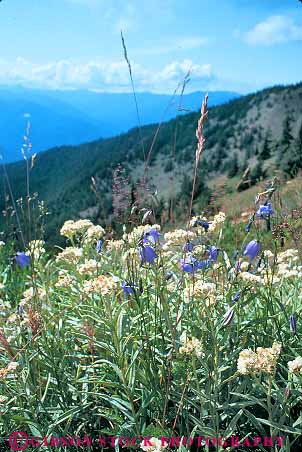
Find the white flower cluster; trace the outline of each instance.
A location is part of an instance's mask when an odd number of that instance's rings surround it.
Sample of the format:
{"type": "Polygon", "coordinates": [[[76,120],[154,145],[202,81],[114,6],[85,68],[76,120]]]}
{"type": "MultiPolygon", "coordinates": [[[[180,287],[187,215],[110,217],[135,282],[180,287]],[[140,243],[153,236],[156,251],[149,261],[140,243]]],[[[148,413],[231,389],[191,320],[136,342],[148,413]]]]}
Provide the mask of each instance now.
{"type": "Polygon", "coordinates": [[[196,295],[203,296],[208,296],[211,294],[216,294],[216,284],[214,283],[209,282],[205,282],[202,280],[197,280],[194,286],[194,292],[196,295]]]}
{"type": "Polygon", "coordinates": [[[108,240],[106,244],[106,249],[109,251],[119,251],[123,248],[124,244],[124,241],[122,240],[108,240]]]}
{"type": "Polygon", "coordinates": [[[224,212],[219,212],[219,213],[215,215],[211,223],[209,228],[209,232],[213,232],[214,231],[225,222],[226,216],[224,212]]]}
{"type": "Polygon", "coordinates": [[[288,364],[289,372],[293,374],[295,374],[302,375],[302,357],[300,356],[296,358],[292,361],[289,361],[288,364]]]}
{"type": "Polygon", "coordinates": [[[201,300],[203,305],[208,306],[214,305],[219,297],[217,291],[216,284],[209,282],[205,282],[202,280],[195,280],[194,284],[190,284],[185,290],[185,299],[188,303],[193,296],[201,300]]]}
{"type": "Polygon", "coordinates": [[[218,212],[220,213],[216,214],[212,220],[208,220],[206,217],[198,216],[194,216],[189,223],[190,227],[196,227],[198,234],[204,234],[208,232],[211,233],[216,232],[221,226],[224,222],[226,218],[226,216],[224,212],[218,212]],[[204,227],[200,225],[195,226],[197,221],[203,221],[208,223],[209,225],[207,229],[204,227]]]}
{"type": "Polygon", "coordinates": [[[238,359],[237,366],[238,372],[243,375],[253,374],[255,373],[264,372],[269,374],[273,373],[276,366],[277,360],[280,354],[281,349],[281,345],[275,342],[274,342],[272,347],[268,348],[258,347],[256,352],[250,349],[246,349],[241,351],[238,359]]]}
{"type": "Polygon", "coordinates": [[[151,437],[150,440],[148,437],[148,441],[146,440],[145,440],[140,444],[140,448],[145,452],[160,452],[166,448],[167,446],[167,444],[162,444],[162,440],[159,439],[155,437],[151,437]]]}
{"type": "Polygon", "coordinates": [[[95,274],[96,271],[98,266],[98,262],[94,259],[89,259],[91,260],[85,260],[85,262],[84,263],[79,265],[78,268],[78,270],[81,275],[91,275],[95,274]]]}
{"type": "Polygon", "coordinates": [[[99,225],[91,225],[93,226],[89,227],[85,235],[84,239],[85,243],[92,244],[90,243],[94,243],[102,237],[104,236],[105,232],[105,230],[99,225]]]}
{"type": "Polygon", "coordinates": [[[199,340],[193,336],[190,340],[187,336],[186,332],[183,332],[181,336],[180,337],[180,341],[182,342],[183,346],[179,348],[179,353],[182,354],[190,354],[194,353],[197,357],[201,357],[203,355],[202,350],[201,344],[199,340]]]}
{"type": "Polygon", "coordinates": [[[169,232],[168,232],[164,234],[164,238],[166,242],[163,247],[164,251],[170,248],[168,247],[181,245],[183,246],[186,242],[193,240],[196,236],[194,232],[181,229],[176,229],[176,230],[169,232]]]}
{"type": "Polygon", "coordinates": [[[60,231],[60,234],[70,239],[76,235],[80,234],[84,234],[88,229],[94,226],[92,222],[91,221],[86,219],[82,219],[77,221],[69,220],[65,222],[60,231]]]}
{"type": "Polygon", "coordinates": [[[302,278],[302,265],[296,265],[299,261],[299,251],[296,249],[289,249],[277,255],[277,274],[281,279],[288,278],[302,278]]]}
{"type": "Polygon", "coordinates": [[[250,265],[250,262],[246,261],[242,261],[241,259],[240,264],[239,271],[243,272],[247,271],[250,265]]]}
{"type": "Polygon", "coordinates": [[[55,283],[55,287],[60,288],[69,288],[74,282],[74,277],[72,276],[67,272],[63,270],[62,269],[59,273],[59,276],[57,282],[55,283]]]}
{"type": "Polygon", "coordinates": [[[23,297],[20,302],[19,305],[23,306],[30,303],[34,298],[35,297],[37,297],[40,301],[44,301],[46,297],[46,292],[44,289],[40,288],[36,288],[30,287],[23,292],[23,297]]]}
{"type": "Polygon", "coordinates": [[[58,254],[57,259],[56,257],[57,262],[62,261],[69,262],[67,263],[73,264],[77,262],[81,257],[83,253],[83,252],[82,248],[70,247],[66,247],[62,252],[58,254]]]}
{"type": "Polygon", "coordinates": [[[262,284],[263,282],[261,276],[253,274],[247,271],[240,271],[238,274],[238,278],[239,278],[244,281],[251,283],[258,284],[262,284]]]}
{"type": "Polygon", "coordinates": [[[274,254],[270,251],[272,250],[264,250],[263,254],[264,258],[268,259],[272,259],[274,258],[274,254]]]}
{"type": "MultiPolygon", "coordinates": [[[[10,315],[6,320],[7,325],[11,325],[16,324],[21,326],[19,327],[28,326],[30,322],[29,313],[31,309],[32,304],[35,299],[41,302],[45,302],[47,295],[45,289],[41,288],[36,288],[30,287],[23,292],[23,297],[18,304],[18,308],[17,312],[10,315]]],[[[13,336],[8,337],[8,342],[10,342],[13,336]]],[[[53,289],[49,289],[50,293],[53,289]]]]}
{"type": "MultiPolygon", "coordinates": [[[[258,273],[262,276],[264,284],[280,284],[281,280],[287,278],[302,278],[302,265],[297,265],[299,258],[299,251],[295,249],[289,249],[280,253],[275,257],[273,253],[269,250],[265,250],[263,254],[265,259],[261,264],[258,269],[258,273]],[[273,268],[274,263],[276,263],[276,269],[273,268]]],[[[243,265],[241,264],[241,270],[243,265]]]]}
{"type": "Polygon", "coordinates": [[[194,246],[194,256],[196,257],[203,256],[206,250],[206,246],[202,244],[201,244],[194,246]]]}
{"type": "Polygon", "coordinates": [[[280,253],[278,253],[277,258],[277,262],[278,264],[292,262],[290,263],[295,262],[299,260],[298,254],[299,256],[299,251],[296,249],[288,249],[280,253]]]}
{"type": "Polygon", "coordinates": [[[104,296],[110,294],[114,293],[114,292],[117,287],[117,278],[111,276],[100,275],[98,278],[86,281],[84,281],[83,285],[83,289],[84,293],[99,293],[104,296]]]}

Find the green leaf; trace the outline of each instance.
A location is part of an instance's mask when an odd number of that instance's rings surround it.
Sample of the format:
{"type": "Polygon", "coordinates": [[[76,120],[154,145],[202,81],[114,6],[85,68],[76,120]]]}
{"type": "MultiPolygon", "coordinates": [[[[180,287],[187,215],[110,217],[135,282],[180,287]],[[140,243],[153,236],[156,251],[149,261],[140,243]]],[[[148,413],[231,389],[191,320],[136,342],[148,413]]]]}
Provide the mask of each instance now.
{"type": "Polygon", "coordinates": [[[234,431],[236,426],[239,419],[242,415],[243,414],[243,410],[239,410],[235,416],[232,419],[227,428],[226,428],[224,432],[224,436],[227,437],[231,436],[234,431]]]}
{"type": "Polygon", "coordinates": [[[267,425],[281,431],[288,433],[301,435],[301,430],[297,430],[287,426],[279,424],[279,423],[271,421],[265,420],[267,419],[256,418],[257,420],[263,424],[267,425]]]}

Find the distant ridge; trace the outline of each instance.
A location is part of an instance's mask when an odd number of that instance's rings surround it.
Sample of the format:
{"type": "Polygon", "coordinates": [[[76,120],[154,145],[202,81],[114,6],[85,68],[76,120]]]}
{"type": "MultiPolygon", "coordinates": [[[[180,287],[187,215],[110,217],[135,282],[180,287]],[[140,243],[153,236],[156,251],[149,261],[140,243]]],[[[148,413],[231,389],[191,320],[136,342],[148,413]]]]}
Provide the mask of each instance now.
{"type": "MultiPolygon", "coordinates": [[[[21,87],[0,86],[0,104],[1,108],[0,121],[0,146],[6,162],[23,159],[20,151],[26,124],[25,114],[30,114],[31,128],[31,136],[34,152],[39,152],[59,145],[76,145],[103,137],[104,138],[112,136],[125,132],[137,124],[137,120],[132,93],[100,93],[82,90],[58,91],[30,89],[21,87]]],[[[171,95],[147,93],[137,93],[142,122],[144,124],[159,122],[171,99],[171,95]]],[[[199,92],[184,95],[182,105],[187,110],[196,111],[200,106],[203,93],[199,92]]],[[[221,104],[239,96],[239,93],[224,91],[213,91],[211,95],[210,105],[216,105],[221,104]]],[[[167,112],[165,119],[170,119],[176,116],[179,101],[177,97],[167,112]]]]}
{"type": "MultiPolygon", "coordinates": [[[[204,132],[206,139],[204,152],[200,164],[197,177],[196,196],[197,210],[201,210],[206,184],[214,191],[221,178],[234,178],[233,188],[237,186],[249,166],[249,176],[253,184],[263,177],[271,177],[285,170],[290,178],[292,169],[302,169],[302,83],[296,85],[272,87],[256,93],[241,97],[224,104],[210,108],[204,132]]],[[[129,180],[130,186],[135,187],[144,170],[144,163],[138,128],[133,128],[127,133],[111,138],[94,141],[76,146],[66,146],[54,148],[39,154],[30,175],[31,192],[39,192],[39,198],[44,201],[50,213],[47,222],[47,236],[49,240],[58,241],[58,232],[61,224],[67,219],[79,218],[84,215],[101,224],[110,223],[112,216],[112,185],[113,173],[118,164],[122,165],[129,180]],[[99,195],[97,199],[90,185],[93,176],[99,195]]],[[[162,211],[167,212],[171,197],[178,208],[178,220],[186,208],[192,185],[191,179],[196,147],[195,131],[200,112],[195,112],[180,116],[163,124],[157,137],[151,156],[148,176],[152,190],[156,190],[162,211]]],[[[26,195],[26,173],[24,161],[12,164],[6,166],[16,198],[26,195]]],[[[153,123],[142,128],[145,149],[149,149],[158,125],[153,123]]],[[[4,184],[0,196],[0,212],[5,208],[5,198],[7,191],[4,184]]]]}

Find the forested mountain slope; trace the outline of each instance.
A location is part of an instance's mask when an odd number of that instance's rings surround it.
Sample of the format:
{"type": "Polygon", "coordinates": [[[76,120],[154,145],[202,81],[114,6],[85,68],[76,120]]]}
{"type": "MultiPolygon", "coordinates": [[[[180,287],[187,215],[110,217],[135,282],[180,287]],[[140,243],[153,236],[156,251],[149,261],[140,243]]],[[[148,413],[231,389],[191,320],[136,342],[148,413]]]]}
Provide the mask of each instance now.
{"type": "MultiPolygon", "coordinates": [[[[207,186],[215,187],[215,180],[224,175],[240,178],[247,168],[251,168],[248,174],[249,185],[256,183],[262,177],[272,177],[277,171],[284,173],[288,177],[295,177],[302,165],[302,83],[290,86],[278,86],[236,99],[226,104],[210,108],[204,132],[206,139],[205,149],[199,168],[195,200],[195,208],[201,208],[211,196],[207,186]]],[[[140,134],[138,127],[116,137],[75,146],[68,146],[55,148],[39,154],[30,173],[30,191],[39,193],[39,199],[44,200],[50,214],[47,221],[47,236],[52,237],[56,235],[60,226],[65,219],[89,216],[95,221],[110,223],[113,213],[112,190],[113,174],[119,163],[123,169],[125,189],[129,191],[129,198],[134,197],[135,186],[142,176],[144,168],[144,151],[147,155],[158,128],[157,124],[143,127],[140,134]],[[92,178],[94,178],[94,186],[92,190],[92,178]]],[[[182,212],[181,206],[187,204],[190,193],[196,144],[195,131],[200,112],[180,116],[161,125],[151,153],[148,183],[152,190],[156,190],[159,203],[159,215],[168,207],[172,197],[176,212],[182,212]]],[[[24,161],[6,166],[15,198],[25,197],[26,177],[26,165],[24,161]]],[[[5,197],[8,201],[8,189],[3,182],[1,196],[1,210],[8,209],[10,202],[4,203],[5,197]]]]}

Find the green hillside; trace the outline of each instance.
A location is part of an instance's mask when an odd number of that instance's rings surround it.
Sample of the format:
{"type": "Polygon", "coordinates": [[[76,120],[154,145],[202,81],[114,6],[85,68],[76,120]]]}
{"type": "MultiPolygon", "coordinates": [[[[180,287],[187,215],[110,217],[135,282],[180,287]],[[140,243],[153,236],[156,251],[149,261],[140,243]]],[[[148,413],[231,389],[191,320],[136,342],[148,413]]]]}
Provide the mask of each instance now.
{"type": "MultiPolygon", "coordinates": [[[[229,184],[229,191],[243,190],[256,183],[261,179],[282,172],[288,178],[295,177],[302,166],[302,83],[296,85],[275,87],[242,97],[223,105],[210,108],[205,129],[206,145],[199,169],[194,205],[197,210],[204,207],[217,188],[223,174],[234,179],[234,183],[229,184]],[[248,167],[245,179],[240,185],[240,179],[248,167]]],[[[119,164],[123,167],[124,178],[115,181],[122,184],[127,206],[135,201],[135,188],[144,171],[144,153],[148,154],[158,128],[157,124],[143,127],[140,132],[137,128],[117,137],[93,142],[74,147],[68,146],[53,149],[39,154],[30,173],[30,193],[38,193],[39,199],[44,201],[49,212],[46,235],[51,242],[57,234],[59,227],[66,219],[87,217],[96,222],[108,224],[113,220],[113,204],[117,204],[119,200],[112,200],[112,189],[113,173],[119,164]]],[[[195,131],[199,115],[196,111],[162,124],[152,149],[148,174],[148,186],[152,192],[156,192],[158,214],[163,221],[171,221],[170,214],[161,215],[165,207],[173,206],[169,211],[181,218],[189,200],[196,144],[195,131]]],[[[26,195],[26,161],[6,166],[15,200],[26,195]]],[[[2,224],[10,222],[14,214],[5,177],[1,189],[1,200],[2,224]]]]}

